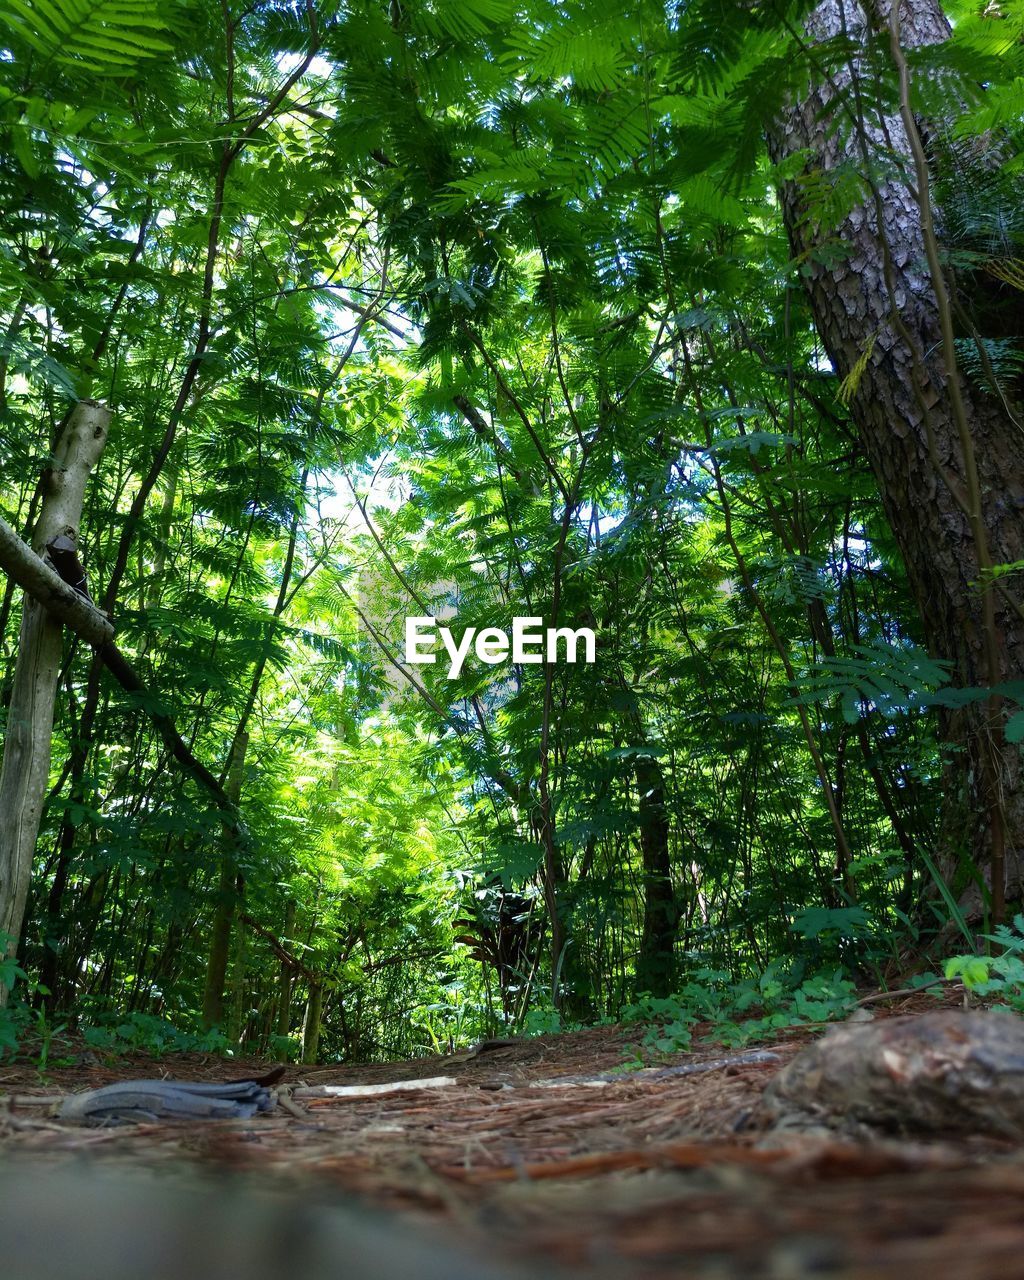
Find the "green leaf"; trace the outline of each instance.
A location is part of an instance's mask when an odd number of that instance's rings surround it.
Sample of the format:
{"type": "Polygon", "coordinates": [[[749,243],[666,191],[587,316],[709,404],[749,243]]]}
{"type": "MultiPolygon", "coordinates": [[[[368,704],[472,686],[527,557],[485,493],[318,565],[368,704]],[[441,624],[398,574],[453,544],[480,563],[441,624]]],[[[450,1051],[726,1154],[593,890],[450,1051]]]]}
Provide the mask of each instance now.
{"type": "Polygon", "coordinates": [[[34,179],[40,177],[41,167],[33,148],[31,135],[27,127],[27,122],[17,121],[11,131],[11,141],[13,151],[21,166],[28,175],[34,179]]]}
{"type": "Polygon", "coordinates": [[[959,976],[970,991],[988,981],[990,977],[990,961],[986,958],[975,956],[959,956],[948,958],[944,968],[945,977],[949,979],[959,976]]]}
{"type": "Polygon", "coordinates": [[[1013,743],[1019,743],[1024,741],[1024,710],[1015,713],[1007,723],[1005,730],[1005,735],[1008,742],[1013,743]]]}
{"type": "Polygon", "coordinates": [[[152,33],[167,29],[154,0],[59,0],[0,0],[0,23],[8,27],[45,60],[98,75],[123,74],[145,59],[172,53],[173,46],[152,33]]]}

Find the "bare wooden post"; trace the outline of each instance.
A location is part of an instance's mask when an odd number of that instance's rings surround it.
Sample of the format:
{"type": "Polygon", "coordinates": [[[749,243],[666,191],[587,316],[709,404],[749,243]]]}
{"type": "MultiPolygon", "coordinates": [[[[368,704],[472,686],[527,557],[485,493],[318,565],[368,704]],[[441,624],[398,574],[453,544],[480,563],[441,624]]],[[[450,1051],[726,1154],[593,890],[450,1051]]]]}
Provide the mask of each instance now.
{"type": "MultiPolygon", "coordinates": [[[[7,935],[7,954],[14,954],[21,931],[31,876],[32,863],[49,777],[55,698],[62,653],[62,623],[31,596],[26,594],[0,773],[0,935],[7,935]]],[[[55,448],[52,463],[43,477],[44,494],[31,545],[38,556],[45,557],[47,546],[60,534],[77,543],[86,486],[106,444],[111,412],[93,400],[82,400],[72,409],[55,448]]],[[[6,1001],[6,990],[0,986],[0,1005],[6,1001]]]]}

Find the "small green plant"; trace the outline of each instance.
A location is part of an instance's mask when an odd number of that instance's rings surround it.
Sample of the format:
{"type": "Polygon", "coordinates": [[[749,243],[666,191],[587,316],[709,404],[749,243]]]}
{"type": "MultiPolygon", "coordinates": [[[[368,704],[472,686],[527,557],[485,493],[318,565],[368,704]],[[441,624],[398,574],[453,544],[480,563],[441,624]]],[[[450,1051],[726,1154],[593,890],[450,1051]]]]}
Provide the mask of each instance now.
{"type": "Polygon", "coordinates": [[[981,997],[999,997],[1001,1003],[997,1005],[1024,1014],[1024,914],[1019,914],[1014,918],[1013,927],[998,925],[993,933],[982,936],[999,949],[997,954],[986,956],[964,954],[948,958],[944,971],[947,978],[959,977],[968,991],[981,997]]]}
{"type": "Polygon", "coordinates": [[[207,1052],[224,1052],[229,1048],[226,1036],[218,1029],[197,1034],[180,1030],[164,1018],[139,1012],[134,1012],[122,1017],[100,1015],[93,1024],[83,1028],[83,1038],[92,1048],[114,1055],[140,1051],[158,1059],[168,1053],[207,1052]]]}
{"type": "Polygon", "coordinates": [[[472,999],[467,995],[465,982],[454,980],[441,986],[441,999],[425,1005],[413,1012],[410,1019],[413,1026],[424,1033],[427,1041],[422,1047],[433,1053],[444,1053],[450,1040],[453,1044],[463,1043],[478,1033],[485,1023],[487,1010],[484,1002],[472,999]]]}
{"type": "Polygon", "coordinates": [[[0,934],[0,950],[4,957],[0,964],[0,984],[6,989],[8,1001],[0,1010],[0,1058],[13,1057],[27,1047],[34,1050],[37,1069],[42,1073],[50,1066],[54,1043],[58,1041],[66,1030],[66,1023],[51,1024],[44,1006],[33,1007],[31,1000],[23,998],[50,994],[45,986],[29,978],[12,957],[7,954],[8,935],[0,934]],[[18,999],[11,1001],[9,997],[18,983],[21,988],[18,999]]]}
{"type": "Polygon", "coordinates": [[[271,1054],[274,1058],[297,1063],[300,1059],[302,1046],[301,1037],[296,1035],[281,1035],[275,1034],[270,1036],[269,1045],[271,1054]]]}
{"type": "Polygon", "coordinates": [[[31,1010],[21,1001],[0,1008],[0,1062],[6,1058],[13,1058],[17,1052],[31,1023],[31,1010]]]}
{"type": "MultiPolygon", "coordinates": [[[[40,1073],[44,1073],[51,1064],[51,1056],[54,1042],[58,1041],[67,1027],[67,1023],[51,1024],[44,1007],[40,1007],[32,1010],[32,1027],[36,1044],[36,1065],[40,1073]]],[[[42,994],[48,994],[47,989],[32,983],[32,989],[42,994]]],[[[51,1065],[62,1065],[60,1062],[51,1065]]]]}
{"type": "Polygon", "coordinates": [[[32,1061],[40,1074],[44,1074],[49,1068],[69,1065],[75,1060],[66,1036],[67,1024],[63,1022],[52,1024],[43,1008],[32,1008],[28,1002],[20,1001],[9,1008],[0,1010],[0,1060],[4,1057],[13,1058],[19,1054],[23,1060],[32,1061]],[[55,1049],[59,1046],[60,1052],[55,1055],[55,1049]]]}
{"type": "Polygon", "coordinates": [[[824,1022],[844,1016],[852,1008],[856,988],[840,968],[802,978],[780,961],[773,962],[759,976],[733,980],[727,971],[701,968],[672,998],[642,998],[624,1011],[624,1021],[650,1024],[634,1050],[637,1066],[646,1058],[655,1058],[685,1051],[692,1047],[694,1024],[707,1021],[712,1027],[702,1042],[737,1047],[754,1040],[767,1038],[785,1028],[824,1022]]]}
{"type": "Polygon", "coordinates": [[[15,940],[8,934],[0,930],[0,986],[10,993],[19,980],[25,980],[26,976],[25,972],[20,968],[14,955],[10,953],[10,944],[15,940]]]}
{"type": "Polygon", "coordinates": [[[532,1008],[527,1013],[522,1024],[522,1034],[526,1037],[557,1033],[573,1029],[563,1024],[560,1013],[551,1006],[532,1008]]]}

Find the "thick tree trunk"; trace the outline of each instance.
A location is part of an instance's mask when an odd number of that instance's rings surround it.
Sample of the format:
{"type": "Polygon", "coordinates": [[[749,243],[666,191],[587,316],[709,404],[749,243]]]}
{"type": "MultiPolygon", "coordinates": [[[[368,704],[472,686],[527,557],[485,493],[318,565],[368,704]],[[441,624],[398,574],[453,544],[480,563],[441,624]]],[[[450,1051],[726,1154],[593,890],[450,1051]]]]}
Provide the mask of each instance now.
{"type": "MultiPolygon", "coordinates": [[[[864,67],[855,56],[851,66],[833,73],[777,123],[769,142],[775,160],[808,150],[803,176],[785,184],[781,194],[785,218],[821,338],[839,376],[856,384],[849,406],[902,556],[931,653],[951,664],[954,685],[983,687],[1024,674],[1024,622],[1015,602],[978,589],[986,556],[995,565],[1024,559],[1024,440],[1002,401],[949,374],[946,285],[928,266],[927,193],[914,166],[915,123],[907,112],[879,116],[864,67]],[[820,225],[809,197],[812,186],[851,163],[865,172],[864,155],[890,154],[895,173],[875,186],[834,232],[820,225]],[[957,391],[968,431],[958,420],[957,391]],[[972,469],[977,479],[975,499],[971,497],[972,469]]],[[[943,717],[942,734],[949,747],[942,834],[946,854],[969,853],[989,881],[996,866],[995,910],[1001,901],[1003,840],[1007,895],[1021,896],[1024,853],[1024,788],[1020,752],[1003,738],[1004,709],[995,702],[977,702],[943,717]]],[[[868,21],[854,0],[824,0],[807,20],[807,38],[816,43],[845,32],[860,46],[868,37],[868,21]]],[[[949,29],[936,0],[911,0],[900,5],[899,42],[906,48],[944,41],[949,29]]],[[[890,0],[880,0],[880,8],[870,7],[871,23],[895,60],[901,56],[887,29],[890,0]]],[[[978,894],[970,891],[964,901],[971,910],[981,906],[978,894]]],[[[967,863],[957,891],[967,888],[967,863]]]]}
{"type": "MultiPolygon", "coordinates": [[[[0,774],[0,942],[13,954],[20,934],[31,875],[32,862],[49,776],[55,698],[62,653],[62,623],[35,598],[26,594],[0,774]]],[[[86,485],[106,443],[110,411],[94,401],[80,401],[70,413],[55,448],[51,466],[44,477],[44,495],[31,544],[39,557],[45,556],[48,544],[61,535],[77,542],[86,485]]]]}

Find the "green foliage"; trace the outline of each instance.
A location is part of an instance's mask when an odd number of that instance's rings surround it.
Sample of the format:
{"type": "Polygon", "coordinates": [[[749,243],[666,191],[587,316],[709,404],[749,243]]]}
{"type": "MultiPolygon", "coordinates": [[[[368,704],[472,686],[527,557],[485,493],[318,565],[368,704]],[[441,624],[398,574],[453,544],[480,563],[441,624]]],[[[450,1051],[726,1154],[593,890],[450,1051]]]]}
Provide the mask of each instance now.
{"type": "MultiPolygon", "coordinates": [[[[848,40],[803,47],[800,6],[467,0],[316,5],[315,12],[266,0],[244,7],[145,0],[0,0],[7,30],[0,70],[0,515],[25,532],[59,425],[76,395],[111,404],[115,425],[88,494],[80,547],[94,597],[109,595],[120,643],[150,690],[130,699],[71,645],[62,671],[50,786],[20,964],[0,960],[0,983],[36,982],[46,1021],[18,1002],[0,1014],[2,1044],[50,1030],[86,1008],[86,1040],[106,1052],[224,1049],[295,1055],[312,990],[323,988],[322,1058],[407,1056],[509,1029],[534,1033],[622,1016],[655,1021],[647,1052],[683,1048],[706,1022],[730,1043],[841,1014],[858,976],[933,928],[921,900],[971,934],[935,852],[947,756],[939,725],[991,691],[958,687],[926,648],[904,567],[848,409],[877,343],[842,386],[827,367],[786,230],[777,184],[796,182],[807,222],[839,232],[872,181],[903,181],[897,160],[870,137],[868,157],[824,169],[805,153],[774,164],[763,135],[789,101],[846,67],[848,40]],[[402,621],[410,612],[505,628],[515,615],[599,631],[597,664],[401,670],[402,621]],[[149,715],[167,715],[213,774],[237,785],[246,839],[234,842],[207,795],[177,771],[149,715]],[[225,902],[233,909],[220,1033],[201,1030],[210,934],[225,902]],[[851,858],[845,867],[824,782],[830,780],[851,858]]],[[[976,395],[1014,397],[1023,371],[1014,313],[1023,255],[1019,192],[1020,17],[1016,3],[996,20],[961,5],[952,39],[914,54],[921,110],[951,114],[932,141],[947,263],[965,304],[957,353],[976,395]],[[969,304],[996,293],[996,325],[969,304]],[[1001,166],[988,163],[986,133],[998,128],[1001,166]]],[[[893,110],[893,70],[870,49],[858,84],[869,114],[893,110]]],[[[0,602],[0,693],[12,681],[19,624],[18,596],[0,602]]],[[[1024,688],[1003,685],[1007,750],[1024,741],[1024,688]]],[[[847,249],[833,237],[818,256],[841,261],[847,249]]],[[[1017,585],[1013,563],[997,570],[1000,588],[1017,585]]]]}
{"type": "Polygon", "coordinates": [[[902,649],[875,644],[853,646],[850,653],[839,657],[822,657],[815,668],[802,676],[797,702],[814,703],[838,696],[843,717],[847,723],[856,724],[861,717],[875,710],[887,718],[892,718],[930,700],[936,688],[947,683],[947,668],[910,646],[902,649]]]}
{"type": "Polygon", "coordinates": [[[16,957],[10,954],[12,939],[10,935],[0,931],[0,984],[8,994],[12,991],[19,980],[25,980],[27,975],[17,962],[16,957]]]}
{"type": "Polygon", "coordinates": [[[672,998],[646,998],[625,1007],[623,1021],[649,1024],[639,1045],[644,1060],[685,1051],[692,1047],[695,1026],[705,1027],[700,1043],[735,1047],[783,1033],[786,1029],[844,1018],[854,1008],[855,986],[839,969],[801,977],[800,967],[780,960],[767,967],[760,975],[734,981],[727,971],[711,969],[696,970],[692,978],[672,998]]]}
{"type": "Polygon", "coordinates": [[[13,1057],[18,1051],[31,1024],[31,1010],[20,1001],[0,1008],[0,1061],[13,1057]]]}
{"type": "Polygon", "coordinates": [[[40,1072],[45,1071],[49,1062],[52,1045],[65,1029],[65,1024],[53,1024],[42,1007],[33,1007],[32,998],[49,994],[47,988],[27,974],[7,952],[11,941],[10,936],[0,931],[0,985],[3,989],[4,1002],[0,1007],[0,1062],[6,1057],[14,1057],[28,1039],[34,1046],[36,1063],[40,1072]]]}
{"type": "Polygon", "coordinates": [[[995,1007],[1007,1008],[1019,1014],[1024,1012],[1024,915],[1018,914],[1014,919],[1012,927],[1000,925],[990,934],[982,935],[994,948],[991,955],[983,956],[973,954],[953,956],[946,961],[944,973],[947,979],[960,978],[968,991],[981,998],[994,998],[997,1002],[995,1007]]]}
{"type": "Polygon", "coordinates": [[[145,59],[163,56],[172,52],[172,45],[155,33],[165,31],[168,25],[154,0],[33,0],[3,0],[0,10],[0,20],[42,59],[44,65],[50,62],[95,74],[123,75],[145,59]]]}
{"type": "Polygon", "coordinates": [[[225,1052],[229,1047],[226,1037],[219,1030],[198,1034],[181,1031],[164,1018],[136,1011],[124,1016],[98,1014],[95,1021],[83,1027],[81,1035],[86,1044],[104,1054],[117,1055],[132,1053],[144,1053],[149,1057],[160,1058],[169,1053],[208,1053],[225,1052]]]}
{"type": "Polygon", "coordinates": [[[578,1025],[566,1020],[559,1011],[549,1004],[541,1004],[529,1009],[521,1027],[523,1036],[532,1037],[567,1032],[577,1029],[578,1025]]]}

